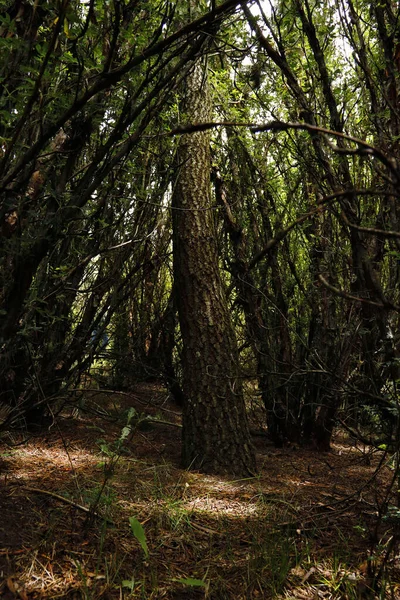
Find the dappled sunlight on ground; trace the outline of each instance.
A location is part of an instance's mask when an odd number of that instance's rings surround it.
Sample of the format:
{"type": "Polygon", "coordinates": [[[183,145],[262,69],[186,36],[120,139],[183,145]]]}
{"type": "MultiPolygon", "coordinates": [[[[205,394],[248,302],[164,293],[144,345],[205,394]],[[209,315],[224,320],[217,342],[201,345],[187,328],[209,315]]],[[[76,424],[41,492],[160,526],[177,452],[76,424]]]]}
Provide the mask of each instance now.
{"type": "Polygon", "coordinates": [[[190,501],[185,503],[185,509],[193,511],[204,511],[213,513],[217,516],[225,515],[242,517],[248,515],[254,515],[258,513],[260,508],[259,505],[248,502],[240,502],[236,500],[227,498],[228,499],[222,499],[213,497],[209,496],[198,497],[190,501]]]}
{"type": "MultiPolygon", "coordinates": [[[[276,449],[257,439],[259,476],[245,480],[234,480],[179,469],[180,430],[178,413],[167,405],[165,394],[143,390],[142,395],[118,395],[116,401],[96,395],[96,412],[108,410],[110,419],[83,413],[73,419],[60,418],[47,430],[34,434],[22,444],[4,444],[1,451],[0,476],[0,598],[36,600],[48,598],[92,599],[101,598],[213,598],[322,598],[345,598],[340,590],[353,588],[355,599],[361,588],[369,585],[368,576],[358,567],[368,558],[369,536],[374,530],[377,509],[391,477],[387,467],[376,471],[381,455],[352,450],[343,440],[325,455],[295,448],[276,449]],[[119,454],[113,454],[125,423],[124,412],[130,405],[155,417],[160,414],[160,404],[169,411],[168,418],[172,425],[153,423],[146,429],[134,431],[119,454]],[[143,526],[143,538],[129,526],[133,517],[143,526]]],[[[381,530],[382,545],[388,543],[388,534],[381,530]]]]}
{"type": "Polygon", "coordinates": [[[17,469],[5,475],[7,482],[23,482],[29,484],[31,479],[38,480],[38,478],[43,477],[45,481],[59,476],[62,471],[72,474],[81,469],[87,469],[98,465],[100,458],[93,453],[84,448],[75,447],[71,446],[67,449],[60,447],[59,443],[51,446],[47,446],[40,440],[32,440],[18,450],[11,453],[18,462],[17,469]]]}

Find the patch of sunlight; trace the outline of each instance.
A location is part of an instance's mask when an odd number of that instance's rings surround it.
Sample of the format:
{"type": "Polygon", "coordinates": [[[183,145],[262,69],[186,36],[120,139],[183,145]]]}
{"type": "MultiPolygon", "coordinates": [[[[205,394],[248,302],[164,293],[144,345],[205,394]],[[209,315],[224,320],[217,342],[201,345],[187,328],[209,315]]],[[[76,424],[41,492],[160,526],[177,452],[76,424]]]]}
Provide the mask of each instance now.
{"type": "Polygon", "coordinates": [[[249,503],[248,500],[242,502],[240,501],[229,498],[219,498],[208,496],[192,498],[190,501],[185,502],[183,506],[189,511],[201,511],[211,513],[218,517],[225,515],[232,517],[233,516],[241,517],[258,514],[260,506],[254,503],[249,503]]]}
{"type": "Polygon", "coordinates": [[[224,480],[215,476],[200,474],[202,473],[191,473],[191,478],[194,482],[198,481],[202,485],[206,487],[208,491],[219,493],[241,493],[245,490],[248,490],[250,485],[256,480],[254,478],[235,480],[224,480]]]}
{"type": "Polygon", "coordinates": [[[29,444],[15,452],[12,457],[13,467],[12,479],[21,480],[41,479],[48,480],[52,480],[52,473],[68,472],[72,472],[76,470],[86,469],[99,463],[99,455],[91,451],[76,445],[71,446],[66,449],[58,445],[48,446],[44,444],[38,445],[29,444]]]}

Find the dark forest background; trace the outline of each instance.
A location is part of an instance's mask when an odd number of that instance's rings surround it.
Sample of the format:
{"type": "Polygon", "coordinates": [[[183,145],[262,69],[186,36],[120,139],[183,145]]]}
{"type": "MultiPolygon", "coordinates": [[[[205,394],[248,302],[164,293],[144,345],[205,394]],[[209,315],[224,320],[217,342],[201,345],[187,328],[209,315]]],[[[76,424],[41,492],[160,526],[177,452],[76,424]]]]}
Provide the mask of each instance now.
{"type": "Polygon", "coordinates": [[[78,391],[88,386],[127,391],[137,381],[163,381],[183,411],[182,464],[211,472],[256,473],[247,414],[253,398],[262,399],[266,433],[277,447],[292,443],[328,451],[336,425],[378,447],[397,448],[399,436],[399,288],[400,14],[397,2],[282,0],[271,2],[190,2],[125,0],[28,2],[2,2],[0,21],[0,187],[1,202],[0,299],[0,379],[1,429],[6,432],[44,422],[68,404],[81,401],[78,391]]]}

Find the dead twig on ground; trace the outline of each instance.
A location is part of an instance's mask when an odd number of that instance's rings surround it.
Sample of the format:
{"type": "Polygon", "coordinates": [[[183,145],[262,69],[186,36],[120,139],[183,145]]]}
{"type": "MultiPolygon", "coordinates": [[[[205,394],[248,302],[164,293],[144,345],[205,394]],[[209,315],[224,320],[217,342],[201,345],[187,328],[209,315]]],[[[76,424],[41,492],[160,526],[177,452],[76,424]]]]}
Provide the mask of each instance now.
{"type": "Polygon", "coordinates": [[[52,497],[60,501],[70,505],[88,514],[92,514],[96,517],[105,521],[115,526],[116,524],[111,518],[106,517],[95,511],[94,512],[89,508],[79,504],[65,497],[48,490],[27,486],[23,486],[25,490],[35,493],[47,495],[52,497]]]}

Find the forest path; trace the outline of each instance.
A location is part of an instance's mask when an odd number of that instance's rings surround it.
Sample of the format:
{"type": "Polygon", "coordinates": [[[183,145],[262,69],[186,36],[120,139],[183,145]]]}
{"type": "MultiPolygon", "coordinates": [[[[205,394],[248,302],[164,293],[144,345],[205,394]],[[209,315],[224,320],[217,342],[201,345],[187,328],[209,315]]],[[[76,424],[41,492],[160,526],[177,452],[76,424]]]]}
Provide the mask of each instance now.
{"type": "MultiPolygon", "coordinates": [[[[393,531],[385,520],[376,530],[377,517],[391,478],[390,465],[382,453],[356,447],[337,434],[332,452],[324,454],[298,448],[274,449],[263,436],[254,436],[260,475],[250,480],[236,480],[180,470],[180,413],[169,401],[165,392],[155,385],[145,385],[128,394],[87,392],[81,410],[68,412],[68,406],[44,431],[33,433],[20,445],[21,439],[6,440],[0,450],[0,597],[6,600],[128,598],[162,599],[209,598],[364,598],[383,597],[370,592],[372,570],[376,573],[393,531]],[[374,537],[378,565],[367,561],[374,537]],[[129,413],[135,426],[130,432],[126,427],[129,413]]],[[[400,598],[398,563],[392,561],[387,564],[390,581],[387,598],[400,598]]]]}

